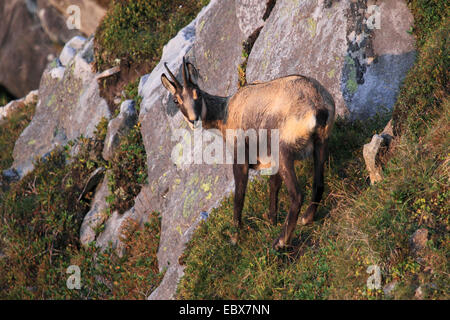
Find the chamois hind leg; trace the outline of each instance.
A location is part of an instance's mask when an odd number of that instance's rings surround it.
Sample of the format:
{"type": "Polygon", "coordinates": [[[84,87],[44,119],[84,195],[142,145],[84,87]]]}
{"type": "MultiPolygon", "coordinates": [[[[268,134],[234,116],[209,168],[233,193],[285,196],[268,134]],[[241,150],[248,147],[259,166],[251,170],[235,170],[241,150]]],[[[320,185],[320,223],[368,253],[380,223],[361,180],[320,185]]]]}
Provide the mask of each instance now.
{"type": "Polygon", "coordinates": [[[312,223],[317,210],[319,204],[321,200],[324,189],[324,164],[328,156],[328,140],[322,141],[318,138],[314,142],[314,176],[312,196],[312,202],[306,211],[301,218],[301,224],[306,225],[312,223]]]}
{"type": "Polygon", "coordinates": [[[241,216],[244,203],[246,190],[248,179],[248,174],[249,168],[248,164],[233,164],[233,171],[235,182],[234,207],[234,214],[233,219],[236,229],[237,227],[237,232],[233,235],[232,242],[235,243],[238,241],[238,234],[241,227],[241,216]]]}
{"type": "Polygon", "coordinates": [[[286,185],[290,198],[291,205],[289,212],[283,225],[283,229],[280,235],[273,243],[273,248],[277,250],[289,245],[291,240],[292,235],[297,223],[299,213],[303,200],[303,195],[296,177],[294,166],[294,159],[293,154],[289,151],[280,150],[280,154],[283,154],[280,160],[280,167],[279,171],[282,178],[286,185]]]}
{"type": "Polygon", "coordinates": [[[281,177],[279,173],[270,176],[269,182],[270,188],[270,205],[268,218],[273,225],[275,225],[277,221],[278,201],[278,197],[279,191],[281,187],[282,181],[281,177]]]}

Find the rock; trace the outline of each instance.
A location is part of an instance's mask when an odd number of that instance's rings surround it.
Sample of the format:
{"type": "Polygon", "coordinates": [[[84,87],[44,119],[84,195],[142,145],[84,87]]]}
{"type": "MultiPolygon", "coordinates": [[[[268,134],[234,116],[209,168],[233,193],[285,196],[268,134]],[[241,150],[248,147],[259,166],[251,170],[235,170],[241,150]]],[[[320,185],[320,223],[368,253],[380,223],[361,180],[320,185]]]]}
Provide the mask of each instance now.
{"type": "Polygon", "coordinates": [[[84,196],[95,188],[100,182],[103,178],[106,170],[104,167],[99,167],[90,175],[78,199],[79,202],[84,196]]]}
{"type": "Polygon", "coordinates": [[[21,97],[38,86],[41,75],[48,62],[47,57],[50,53],[55,54],[57,51],[48,36],[39,25],[39,19],[33,11],[33,7],[28,8],[26,2],[21,0],[0,1],[0,84],[6,88],[13,95],[17,97],[21,97]]]}
{"type": "Polygon", "coordinates": [[[247,71],[247,79],[249,83],[259,80],[266,81],[291,74],[300,74],[317,79],[335,98],[337,115],[348,115],[354,118],[364,117],[376,113],[381,106],[389,109],[393,107],[400,85],[407,72],[415,61],[414,38],[407,33],[413,22],[412,16],[404,2],[400,0],[379,3],[382,28],[369,30],[367,26],[368,9],[363,0],[333,2],[329,8],[323,1],[310,0],[298,1],[278,0],[253,47],[248,60],[247,71]]]}
{"type": "Polygon", "coordinates": [[[418,262],[422,262],[422,260],[426,252],[428,237],[428,230],[424,228],[423,228],[416,230],[410,239],[410,249],[413,256],[418,262]]]}
{"type": "Polygon", "coordinates": [[[392,120],[390,120],[380,135],[376,134],[373,136],[371,142],[363,146],[363,156],[365,161],[366,167],[369,173],[371,184],[382,181],[382,168],[377,163],[376,159],[381,147],[384,146],[388,148],[393,138],[392,120]]]}
{"type": "Polygon", "coordinates": [[[384,141],[383,137],[377,134],[375,134],[372,138],[370,143],[364,145],[363,150],[363,155],[368,172],[369,172],[371,184],[373,184],[377,182],[382,181],[382,171],[381,167],[376,164],[376,157],[380,148],[384,141]]]}
{"type": "Polygon", "coordinates": [[[132,127],[136,124],[138,116],[134,107],[135,103],[133,100],[126,100],[121,104],[120,111],[119,115],[115,118],[110,121],[108,125],[104,148],[102,154],[103,158],[108,161],[112,159],[117,148],[119,146],[121,137],[127,134],[132,127]]]}
{"type": "Polygon", "coordinates": [[[201,78],[199,82],[200,87],[212,94],[221,95],[230,95],[236,92],[238,84],[238,66],[243,62],[242,51],[243,49],[242,44],[253,32],[262,26],[264,22],[262,18],[266,10],[266,1],[244,0],[226,0],[222,1],[212,1],[202,16],[198,18],[198,22],[196,25],[195,35],[196,39],[192,51],[189,56],[190,59],[200,71],[201,78]]]}
{"type": "Polygon", "coordinates": [[[115,249],[120,258],[122,257],[126,250],[125,246],[123,242],[124,233],[125,229],[131,221],[135,222],[137,226],[143,225],[146,221],[146,215],[143,215],[142,212],[137,212],[134,207],[122,214],[120,214],[115,210],[105,223],[105,230],[97,237],[96,241],[96,245],[101,248],[107,248],[110,244],[114,250],[115,249]]]}
{"type": "Polygon", "coordinates": [[[25,106],[32,104],[37,103],[38,95],[38,90],[35,90],[30,92],[23,98],[11,101],[6,105],[4,106],[0,106],[0,125],[4,120],[6,118],[15,112],[19,109],[25,106]]]}
{"type": "Polygon", "coordinates": [[[64,75],[66,68],[62,66],[58,66],[50,70],[50,74],[52,78],[52,79],[61,80],[64,76],[64,75]]]}
{"type": "Polygon", "coordinates": [[[50,5],[46,5],[45,7],[40,9],[37,13],[41,25],[43,29],[52,42],[56,43],[63,44],[75,36],[82,33],[78,30],[73,29],[73,30],[68,29],[66,23],[66,19],[57,9],[50,5]]]}
{"type": "Polygon", "coordinates": [[[26,105],[35,104],[38,102],[39,92],[39,90],[34,90],[30,92],[29,92],[26,96],[24,100],[24,104],[26,105]]]}
{"type": "Polygon", "coordinates": [[[6,182],[11,183],[9,182],[17,181],[19,180],[19,176],[18,172],[14,169],[7,169],[2,172],[2,175],[6,182]]]}
{"type": "Polygon", "coordinates": [[[92,138],[97,125],[103,117],[110,118],[111,116],[106,101],[99,96],[98,84],[95,78],[97,76],[90,69],[90,63],[84,59],[92,49],[93,41],[87,41],[83,47],[78,51],[73,60],[68,64],[62,79],[56,79],[52,77],[52,70],[59,65],[57,61],[49,64],[42,76],[39,88],[39,99],[33,119],[17,140],[13,152],[14,161],[12,166],[22,177],[34,168],[33,162],[36,157],[40,158],[47,153],[52,151],[55,147],[65,145],[68,141],[77,139],[81,135],[92,138]]]}
{"type": "MultiPolygon", "coordinates": [[[[234,185],[230,166],[222,165],[213,166],[205,164],[193,165],[176,165],[171,158],[172,152],[179,140],[176,135],[177,130],[186,130],[184,134],[192,134],[179,112],[170,105],[168,92],[161,86],[160,75],[165,69],[161,63],[150,74],[142,78],[139,87],[139,93],[143,98],[140,117],[142,135],[147,154],[149,185],[142,189],[135,202],[134,214],[142,215],[149,211],[159,211],[162,217],[160,243],[158,253],[159,270],[167,269],[165,276],[159,288],[149,298],[156,299],[172,299],[184,267],[179,264],[179,259],[201,218],[198,213],[202,211],[210,212],[213,207],[217,206],[220,200],[231,191],[234,185]]],[[[201,32],[202,28],[213,28],[205,17],[206,13],[210,17],[209,8],[217,8],[216,19],[223,14],[217,6],[219,2],[213,0],[199,15],[195,21],[185,28],[165,46],[161,62],[165,61],[172,70],[179,70],[183,57],[191,48],[194,42],[203,41],[204,37],[196,40],[194,31],[201,32]]],[[[225,83],[237,84],[237,70],[233,66],[233,71],[221,72],[223,76],[214,92],[224,95],[228,93],[225,83]]],[[[231,37],[227,40],[231,47],[232,41],[236,41],[238,55],[235,60],[231,55],[227,63],[232,65],[240,60],[240,43],[231,37]]],[[[239,37],[244,38],[234,18],[227,21],[236,25],[230,28],[235,30],[239,37]]],[[[204,60],[204,64],[200,63],[199,69],[214,68],[210,60],[204,60]]],[[[236,8],[226,1],[227,8],[233,12],[236,8]]],[[[210,37],[226,37],[226,31],[210,37]]],[[[213,82],[209,78],[207,86],[211,87],[213,82]]],[[[225,30],[229,28],[228,24],[222,26],[225,30]]],[[[225,54],[218,49],[217,55],[225,54]]],[[[214,45],[209,50],[216,50],[214,45]]],[[[197,48],[197,53],[202,52],[197,48]]],[[[215,42],[209,39],[210,43],[215,42]]]]}
{"type": "Polygon", "coordinates": [[[59,60],[64,67],[67,66],[70,61],[75,57],[76,53],[76,49],[75,49],[68,45],[66,45],[61,52],[59,58],[59,60]]]}
{"type": "Polygon", "coordinates": [[[73,10],[79,10],[80,23],[79,27],[80,27],[79,31],[85,35],[90,35],[94,33],[101,20],[106,13],[106,9],[97,3],[96,0],[47,0],[44,2],[48,2],[62,14],[67,25],[67,20],[74,22],[73,18],[78,12],[73,10]]]}
{"type": "Polygon", "coordinates": [[[82,223],[80,230],[80,243],[85,246],[87,246],[96,239],[96,229],[100,227],[104,223],[107,218],[107,211],[108,205],[105,198],[109,195],[108,186],[108,176],[107,172],[101,183],[97,188],[94,198],[91,204],[89,212],[85,216],[82,223]]]}
{"type": "Polygon", "coordinates": [[[76,50],[78,50],[82,49],[84,45],[85,45],[87,40],[85,37],[81,36],[76,36],[67,41],[66,46],[69,46],[76,50]]]}
{"type": "MultiPolygon", "coordinates": [[[[28,92],[38,87],[41,76],[46,66],[50,62],[58,55],[59,47],[74,36],[83,34],[90,35],[94,33],[96,28],[106,11],[93,0],[9,0],[0,2],[0,62],[0,84],[8,90],[13,96],[22,97],[28,92]],[[66,10],[72,5],[80,7],[81,29],[70,29],[67,25],[67,21],[73,18],[74,12],[66,10]]],[[[79,48],[71,47],[77,50],[79,48]]]]}
{"type": "MultiPolygon", "coordinates": [[[[65,67],[70,63],[72,59],[74,59],[78,51],[80,51],[86,43],[87,40],[83,37],[79,36],[76,36],[66,43],[63,49],[60,54],[59,59],[60,64],[65,67]]],[[[83,58],[81,53],[79,56],[83,58]]],[[[89,64],[92,61],[88,61],[89,64]]],[[[79,61],[78,64],[80,63],[79,61]]]]}
{"type": "Polygon", "coordinates": [[[0,124],[9,116],[15,112],[17,110],[25,106],[24,101],[26,100],[24,99],[20,99],[11,101],[6,105],[0,108],[0,124]]]}

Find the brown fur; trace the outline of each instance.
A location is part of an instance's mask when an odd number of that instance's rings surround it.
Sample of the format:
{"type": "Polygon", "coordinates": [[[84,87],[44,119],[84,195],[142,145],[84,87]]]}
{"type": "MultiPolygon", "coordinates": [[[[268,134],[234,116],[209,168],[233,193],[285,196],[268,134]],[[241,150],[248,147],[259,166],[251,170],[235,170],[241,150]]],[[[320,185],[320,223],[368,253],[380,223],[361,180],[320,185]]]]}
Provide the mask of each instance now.
{"type": "MultiPolygon", "coordinates": [[[[303,198],[294,170],[294,160],[299,160],[314,154],[314,177],[312,201],[302,218],[303,225],[312,222],[323,192],[324,185],[323,176],[324,165],[328,152],[328,141],[334,121],[335,107],[333,98],[316,80],[299,75],[293,75],[276,79],[268,82],[256,82],[241,88],[236,94],[230,97],[213,96],[201,90],[196,83],[196,69],[190,64],[183,63],[184,87],[178,82],[167,68],[173,82],[162,76],[163,85],[179,100],[180,109],[187,120],[192,123],[201,117],[203,128],[218,128],[225,139],[227,129],[269,129],[278,129],[280,134],[279,172],[270,178],[270,208],[269,217],[272,222],[276,223],[277,197],[282,179],[285,183],[291,199],[291,207],[280,236],[274,242],[274,248],[279,249],[289,244],[297,221],[303,198]]],[[[260,169],[268,166],[262,163],[264,159],[258,159],[257,164],[250,164],[247,157],[246,164],[234,164],[233,169],[235,180],[234,222],[240,226],[249,168],[260,169]]],[[[248,144],[246,154],[248,155],[248,144]]]]}

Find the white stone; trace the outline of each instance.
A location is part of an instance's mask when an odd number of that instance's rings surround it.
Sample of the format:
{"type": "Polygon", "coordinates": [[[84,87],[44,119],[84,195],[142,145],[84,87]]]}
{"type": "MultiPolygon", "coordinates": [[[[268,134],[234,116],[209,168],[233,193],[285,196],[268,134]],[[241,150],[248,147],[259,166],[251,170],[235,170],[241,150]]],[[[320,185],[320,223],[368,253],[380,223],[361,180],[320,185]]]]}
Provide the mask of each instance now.
{"type": "Polygon", "coordinates": [[[67,66],[71,60],[75,57],[76,53],[76,50],[70,46],[68,45],[66,45],[61,52],[59,58],[60,61],[63,66],[67,66]]]}

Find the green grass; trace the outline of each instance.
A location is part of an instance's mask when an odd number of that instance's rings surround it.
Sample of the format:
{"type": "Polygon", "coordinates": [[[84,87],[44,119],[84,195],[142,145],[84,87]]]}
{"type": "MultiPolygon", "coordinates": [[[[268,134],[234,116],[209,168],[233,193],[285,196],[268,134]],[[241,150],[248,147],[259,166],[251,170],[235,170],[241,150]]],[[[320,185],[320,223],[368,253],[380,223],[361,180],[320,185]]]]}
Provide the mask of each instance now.
{"type": "Polygon", "coordinates": [[[159,62],[163,47],[181,29],[193,20],[202,7],[208,4],[210,0],[191,0],[187,1],[177,0],[173,1],[153,0],[116,0],[96,31],[95,59],[97,70],[104,70],[117,64],[116,59],[122,60],[130,65],[148,64],[149,71],[159,62]]]}
{"type": "MultiPolygon", "coordinates": [[[[448,72],[449,68],[447,35],[449,31],[448,6],[438,1],[408,1],[416,20],[413,31],[417,38],[418,54],[417,62],[408,74],[393,112],[396,131],[399,135],[394,141],[389,154],[384,159],[384,181],[370,187],[362,156],[362,144],[369,142],[373,133],[381,131],[387,120],[386,115],[363,122],[350,123],[338,119],[330,143],[331,149],[326,174],[327,188],[316,220],[312,226],[297,226],[292,249],[285,252],[276,252],[271,249],[272,240],[279,234],[289,207],[288,195],[284,186],[280,193],[279,224],[273,227],[263,216],[268,210],[268,184],[266,178],[256,180],[249,184],[243,214],[244,229],[239,243],[234,246],[230,240],[232,225],[232,195],[225,200],[196,231],[184,257],[185,274],[178,288],[178,298],[191,299],[381,299],[385,298],[414,299],[416,287],[422,286],[426,299],[448,299],[450,291],[448,280],[450,243],[449,204],[449,124],[448,72]],[[397,285],[390,298],[381,290],[370,290],[367,286],[367,267],[378,264],[382,273],[382,285],[396,281],[397,285]],[[425,228],[429,234],[427,246],[419,260],[414,255],[409,246],[409,238],[418,228],[425,228]]],[[[302,210],[306,208],[311,189],[312,163],[308,161],[296,165],[298,179],[308,195],[302,210]]]]}

